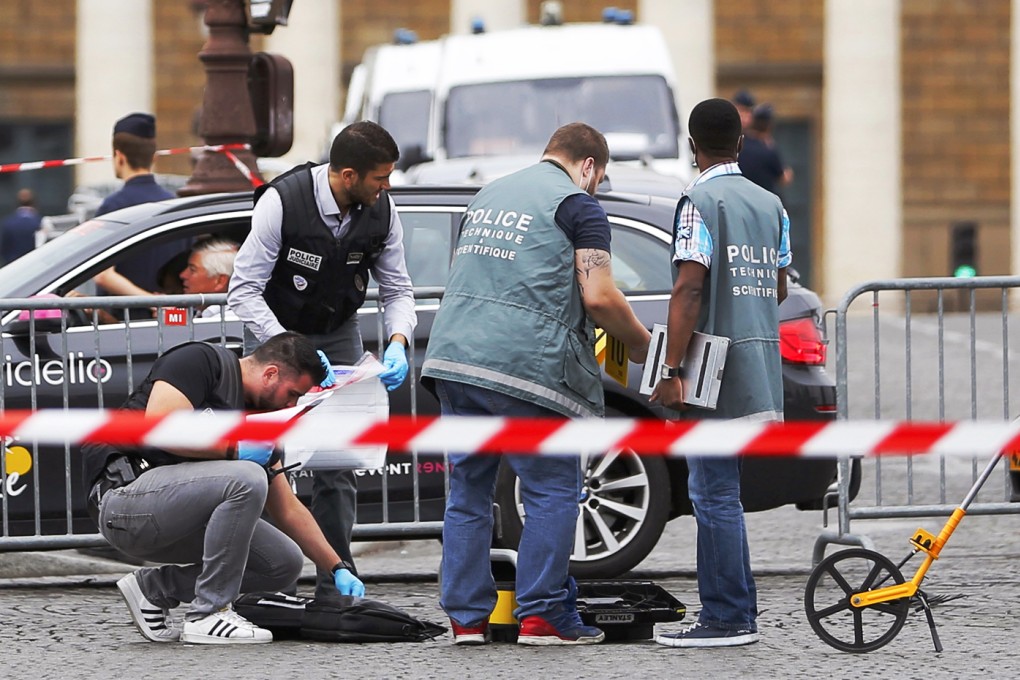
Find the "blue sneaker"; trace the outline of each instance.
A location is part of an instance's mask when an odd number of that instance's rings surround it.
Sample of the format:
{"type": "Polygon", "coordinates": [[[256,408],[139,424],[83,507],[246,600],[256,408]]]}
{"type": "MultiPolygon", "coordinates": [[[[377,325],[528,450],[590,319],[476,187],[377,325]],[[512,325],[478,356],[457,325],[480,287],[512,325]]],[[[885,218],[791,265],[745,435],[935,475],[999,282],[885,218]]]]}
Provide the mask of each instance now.
{"type": "Polygon", "coordinates": [[[524,617],[520,624],[520,630],[517,643],[523,645],[541,646],[597,644],[605,638],[604,632],[596,627],[584,625],[575,611],[562,618],[565,620],[557,627],[543,617],[535,615],[524,617]]]}
{"type": "Polygon", "coordinates": [[[717,628],[697,622],[681,632],[661,634],[655,637],[655,642],[659,644],[672,647],[695,648],[726,647],[747,645],[759,642],[759,632],[749,629],[733,630],[717,628]]]}

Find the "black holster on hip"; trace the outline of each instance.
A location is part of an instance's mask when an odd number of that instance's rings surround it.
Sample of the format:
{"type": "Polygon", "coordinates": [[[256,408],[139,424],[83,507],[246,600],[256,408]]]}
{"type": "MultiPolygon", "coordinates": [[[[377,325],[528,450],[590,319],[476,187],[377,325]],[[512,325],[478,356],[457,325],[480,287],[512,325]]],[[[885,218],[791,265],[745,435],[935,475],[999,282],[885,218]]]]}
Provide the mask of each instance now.
{"type": "Polygon", "coordinates": [[[126,486],[134,481],[151,466],[143,459],[126,455],[119,455],[109,459],[101,474],[91,488],[88,498],[87,506],[89,514],[98,527],[99,523],[99,509],[101,500],[109,491],[126,486]]]}

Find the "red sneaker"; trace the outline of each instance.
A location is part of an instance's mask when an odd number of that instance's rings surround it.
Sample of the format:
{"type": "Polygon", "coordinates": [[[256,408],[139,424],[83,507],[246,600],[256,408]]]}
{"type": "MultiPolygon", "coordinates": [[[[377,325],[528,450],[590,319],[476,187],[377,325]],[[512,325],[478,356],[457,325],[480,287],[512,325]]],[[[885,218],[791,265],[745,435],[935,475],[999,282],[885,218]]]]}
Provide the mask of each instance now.
{"type": "Polygon", "coordinates": [[[453,643],[456,645],[465,645],[470,646],[487,644],[490,640],[489,626],[488,619],[476,626],[469,627],[460,625],[450,618],[451,628],[454,638],[453,643]]]}
{"type": "Polygon", "coordinates": [[[596,644],[602,641],[605,636],[604,632],[596,627],[583,625],[578,615],[574,611],[572,616],[566,617],[560,629],[541,616],[527,616],[521,622],[517,644],[542,646],[557,645],[573,645],[596,644]]]}

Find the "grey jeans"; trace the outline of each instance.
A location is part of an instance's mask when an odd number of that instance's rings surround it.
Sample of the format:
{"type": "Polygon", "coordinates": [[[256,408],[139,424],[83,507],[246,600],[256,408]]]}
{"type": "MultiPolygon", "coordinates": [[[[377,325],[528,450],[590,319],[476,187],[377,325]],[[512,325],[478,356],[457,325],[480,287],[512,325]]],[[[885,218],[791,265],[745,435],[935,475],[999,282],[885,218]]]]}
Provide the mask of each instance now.
{"type": "MultiPolygon", "coordinates": [[[[357,483],[354,471],[316,470],[313,480],[313,492],[311,504],[311,512],[331,547],[345,560],[353,565],[354,561],[350,547],[356,515],[357,483]]],[[[358,320],[356,315],[333,333],[307,336],[316,348],[322,350],[334,365],[352,365],[363,355],[364,351],[358,320]]],[[[316,597],[322,599],[338,596],[331,573],[319,570],[317,574],[316,597]]],[[[249,354],[260,344],[246,326],[244,332],[244,355],[249,354]]]]}
{"type": "Polygon", "coordinates": [[[130,555],[167,565],[139,569],[136,574],[142,594],[158,607],[174,608],[182,602],[192,602],[185,619],[197,620],[232,603],[242,591],[293,589],[303,566],[303,555],[295,542],[261,518],[268,491],[267,475],[262,467],[247,461],[196,461],[152,468],[130,484],[107,493],[100,502],[100,531],[112,546],[130,555]]]}

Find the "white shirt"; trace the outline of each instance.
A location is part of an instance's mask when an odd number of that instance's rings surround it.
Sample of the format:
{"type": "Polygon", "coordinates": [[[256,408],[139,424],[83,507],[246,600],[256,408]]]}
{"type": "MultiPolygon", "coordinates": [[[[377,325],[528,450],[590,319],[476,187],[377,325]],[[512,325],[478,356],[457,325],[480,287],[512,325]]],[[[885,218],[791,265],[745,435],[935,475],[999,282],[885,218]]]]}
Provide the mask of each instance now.
{"type": "MultiPolygon", "coordinates": [[[[286,331],[264,300],[263,293],[275,267],[282,245],[283,208],[279,193],[271,186],[260,198],[254,209],[251,232],[237,253],[228,292],[228,305],[261,342],[286,331]]],[[[380,299],[384,307],[383,318],[387,338],[399,333],[410,339],[417,322],[412,284],[406,268],[403,243],[403,229],[394,202],[390,199],[390,227],[382,251],[370,270],[378,284],[380,299]]],[[[328,183],[328,164],[322,164],[311,169],[314,195],[319,214],[336,238],[341,238],[351,226],[351,209],[343,217],[328,183]]]]}
{"type": "Polygon", "coordinates": [[[195,316],[198,318],[215,318],[219,319],[222,315],[226,321],[230,321],[237,320],[238,317],[228,308],[223,313],[223,305],[211,305],[199,310],[198,310],[195,316]]]}

